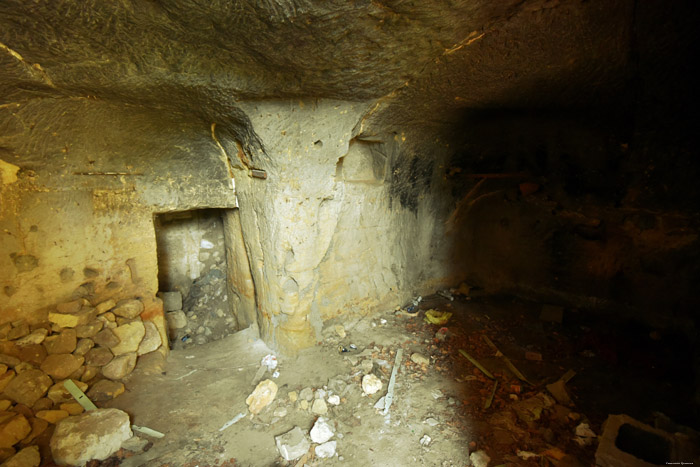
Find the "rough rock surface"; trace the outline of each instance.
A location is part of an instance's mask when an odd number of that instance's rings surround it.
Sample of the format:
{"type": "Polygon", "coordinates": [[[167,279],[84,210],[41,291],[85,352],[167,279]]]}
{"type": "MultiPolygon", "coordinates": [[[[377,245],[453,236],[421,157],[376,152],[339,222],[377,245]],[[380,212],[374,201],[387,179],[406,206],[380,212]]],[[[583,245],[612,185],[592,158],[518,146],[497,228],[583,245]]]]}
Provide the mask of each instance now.
{"type": "Polygon", "coordinates": [[[70,354],[54,354],[47,357],[41,365],[41,370],[48,374],[50,376],[55,379],[66,379],[80,368],[84,361],[83,357],[70,354]]]}
{"type": "Polygon", "coordinates": [[[311,445],[305,434],[300,427],[297,426],[283,435],[275,437],[276,444],[281,456],[287,461],[291,461],[297,459],[306,453],[311,445]]]}
{"type": "Polygon", "coordinates": [[[132,352],[136,352],[145,334],[145,329],[143,321],[138,320],[117,327],[112,330],[120,341],[116,346],[110,347],[115,356],[132,352]]]}
{"type": "Polygon", "coordinates": [[[145,334],[138,347],[137,352],[138,356],[148,353],[152,352],[158,349],[162,345],[162,340],[159,332],[156,326],[153,322],[149,321],[144,321],[143,323],[145,331],[145,334]]]}
{"type": "Polygon", "coordinates": [[[5,387],[4,394],[15,402],[26,405],[30,407],[48,391],[52,384],[52,379],[42,371],[35,369],[22,372],[17,376],[5,387]]]}
{"type": "Polygon", "coordinates": [[[38,467],[41,463],[41,458],[38,446],[30,446],[22,449],[9,459],[2,464],[2,467],[38,467]]]}
{"type": "Polygon", "coordinates": [[[249,408],[249,411],[253,414],[257,414],[273,401],[277,393],[278,389],[276,383],[268,379],[269,380],[264,380],[259,383],[254,390],[245,401],[249,408]]]}
{"type": "Polygon", "coordinates": [[[118,409],[97,409],[75,416],[71,416],[58,423],[50,442],[51,450],[54,460],[59,463],[73,465],[83,465],[93,459],[104,460],[120,449],[122,443],[132,436],[128,414],[118,409]]]}
{"type": "Polygon", "coordinates": [[[136,353],[132,352],[127,354],[120,355],[116,357],[102,368],[102,374],[106,377],[113,380],[119,380],[125,378],[136,367],[137,357],[136,353]]]}

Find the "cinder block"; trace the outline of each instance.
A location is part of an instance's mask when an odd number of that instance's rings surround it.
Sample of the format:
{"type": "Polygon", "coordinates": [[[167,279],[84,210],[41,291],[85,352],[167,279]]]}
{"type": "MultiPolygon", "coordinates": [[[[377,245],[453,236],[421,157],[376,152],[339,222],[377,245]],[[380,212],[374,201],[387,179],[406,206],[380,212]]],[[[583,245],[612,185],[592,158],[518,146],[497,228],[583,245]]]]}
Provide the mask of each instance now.
{"type": "Polygon", "coordinates": [[[679,433],[672,434],[642,423],[627,415],[610,415],[603,426],[603,430],[596,453],[596,464],[601,467],[650,467],[672,463],[698,463],[700,453],[692,445],[696,442],[686,435],[679,433]]]}

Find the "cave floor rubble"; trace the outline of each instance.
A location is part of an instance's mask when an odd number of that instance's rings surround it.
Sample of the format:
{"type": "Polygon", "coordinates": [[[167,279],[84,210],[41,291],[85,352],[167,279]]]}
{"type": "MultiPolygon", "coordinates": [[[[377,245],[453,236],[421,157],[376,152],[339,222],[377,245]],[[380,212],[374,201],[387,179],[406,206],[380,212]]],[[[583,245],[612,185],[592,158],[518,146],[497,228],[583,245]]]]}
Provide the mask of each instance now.
{"type": "Polygon", "coordinates": [[[623,337],[594,332],[584,323],[589,317],[567,309],[564,324],[539,320],[542,305],[504,297],[455,296],[453,301],[438,295],[425,298],[418,307],[372,315],[337,318],[326,323],[321,343],[292,357],[278,356],[278,378],[260,370],[262,358],[272,353],[251,328],[207,345],[172,351],[162,375],[133,374],[126,393],[107,404],[130,413],[133,424],[165,433],[162,439],[139,435],[150,442],[133,452],[123,450],[103,465],[141,466],[194,466],[437,465],[487,465],[593,465],[601,424],[612,410],[647,419],[652,407],[673,417],[681,414],[685,392],[649,375],[647,365],[658,364],[654,356],[626,346],[623,337]],[[312,443],[304,455],[288,461],[282,457],[274,439],[299,427],[309,441],[319,435],[308,434],[320,416],[335,445],[312,443]],[[245,401],[260,380],[271,379],[278,389],[273,401],[252,417],[245,401]],[[404,354],[396,374],[392,403],[386,415],[382,408],[398,350],[404,354]],[[363,378],[370,373],[379,378],[383,388],[370,396],[363,391],[363,378]],[[430,324],[423,319],[430,309],[453,313],[443,325],[430,324]],[[466,353],[489,373],[493,380],[462,354],[466,353]],[[629,391],[644,383],[644,396],[629,391]]]}

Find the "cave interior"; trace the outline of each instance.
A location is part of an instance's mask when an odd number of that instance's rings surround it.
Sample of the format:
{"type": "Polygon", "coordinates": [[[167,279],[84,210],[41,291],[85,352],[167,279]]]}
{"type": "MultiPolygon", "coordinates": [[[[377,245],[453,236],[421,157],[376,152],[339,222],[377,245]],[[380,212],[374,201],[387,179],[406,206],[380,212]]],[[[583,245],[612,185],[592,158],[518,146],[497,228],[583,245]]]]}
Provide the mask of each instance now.
{"type": "Polygon", "coordinates": [[[581,0],[335,1],[303,0],[48,2],[0,2],[0,462],[4,466],[75,465],[534,465],[651,465],[700,461],[700,240],[700,146],[694,65],[700,9],[694,1],[581,0]],[[93,428],[98,415],[121,417],[122,435],[93,428]],[[68,440],[82,428],[89,425],[100,449],[68,440]],[[65,387],[69,379],[99,408],[88,411],[65,387]],[[324,423],[332,438],[318,435],[324,423]]]}

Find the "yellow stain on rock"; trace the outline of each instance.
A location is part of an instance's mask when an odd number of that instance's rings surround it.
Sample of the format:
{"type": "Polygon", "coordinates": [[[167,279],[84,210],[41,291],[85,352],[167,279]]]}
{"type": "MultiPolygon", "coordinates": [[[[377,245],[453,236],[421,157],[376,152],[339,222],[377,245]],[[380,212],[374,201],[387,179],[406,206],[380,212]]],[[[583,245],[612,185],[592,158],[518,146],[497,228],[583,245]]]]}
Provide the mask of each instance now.
{"type": "Polygon", "coordinates": [[[8,185],[17,181],[17,172],[19,171],[19,167],[13,164],[4,161],[0,159],[0,179],[2,182],[2,184],[8,185]]]}

